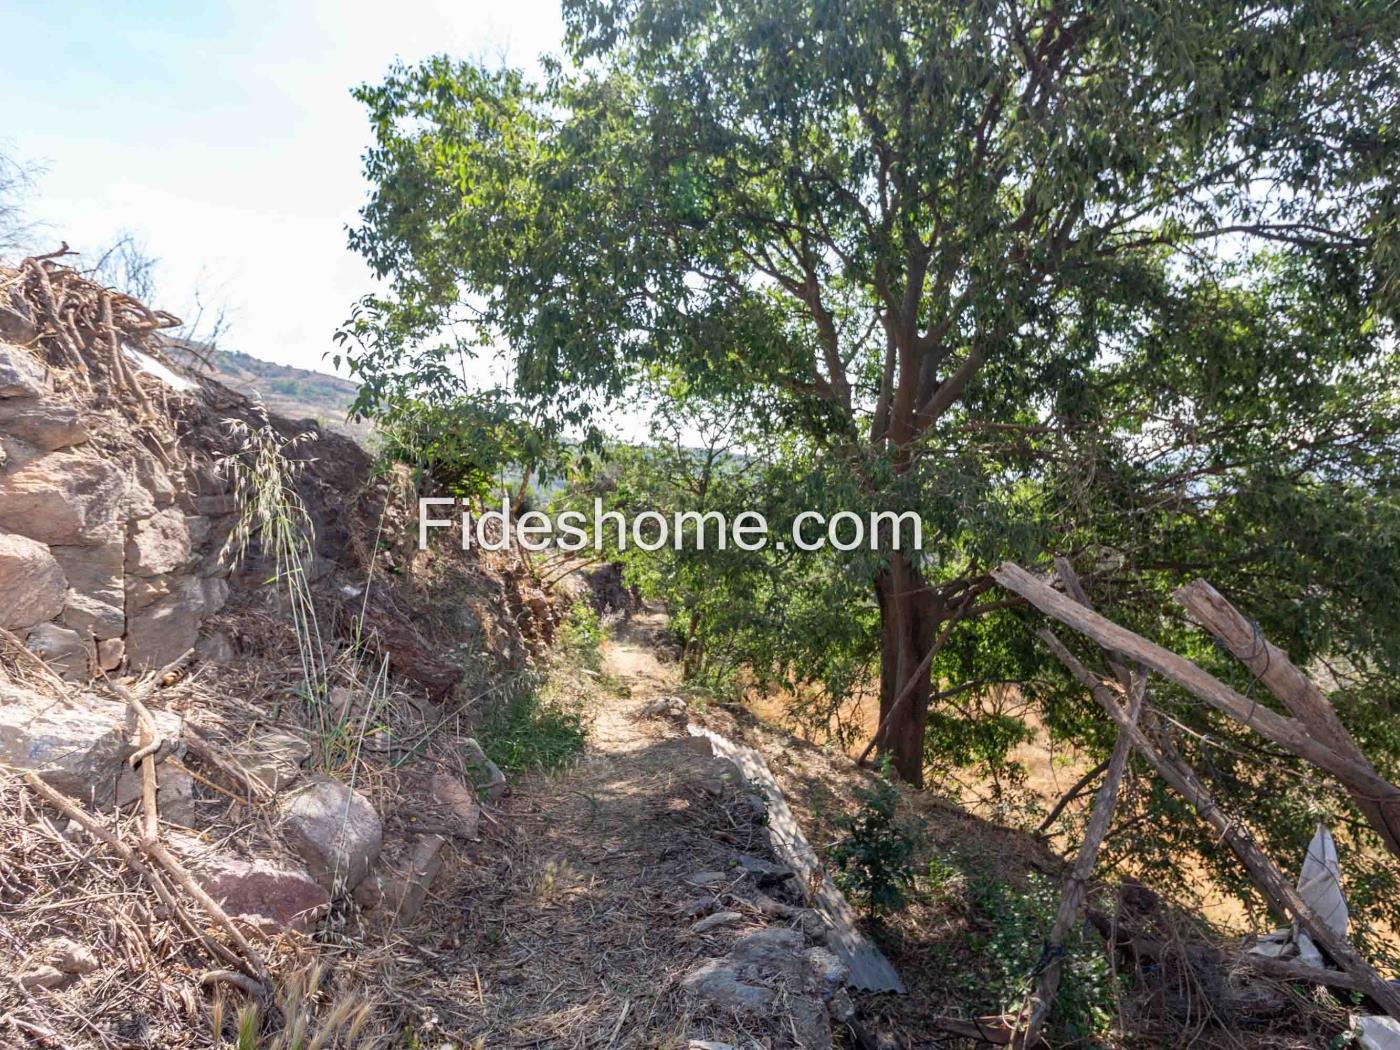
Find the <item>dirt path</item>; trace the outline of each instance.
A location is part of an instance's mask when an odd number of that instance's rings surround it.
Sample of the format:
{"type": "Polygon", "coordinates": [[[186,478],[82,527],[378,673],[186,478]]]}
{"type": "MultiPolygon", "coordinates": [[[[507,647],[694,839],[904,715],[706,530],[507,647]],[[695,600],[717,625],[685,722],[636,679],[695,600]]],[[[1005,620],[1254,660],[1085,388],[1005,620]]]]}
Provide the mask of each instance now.
{"type": "MultiPolygon", "coordinates": [[[[684,734],[682,720],[651,716],[647,706],[673,689],[676,674],[654,656],[653,638],[661,617],[640,615],[605,645],[605,678],[624,686],[595,707],[587,752],[564,772],[521,778],[506,803],[503,823],[510,831],[495,861],[466,869],[436,907],[435,930],[455,918],[430,989],[421,988],[437,1015],[421,1025],[420,1046],[436,1046],[445,1037],[461,1047],[688,1048],[694,1039],[747,1047],[800,1045],[766,1031],[784,1019],[780,1009],[766,1019],[698,1013],[680,987],[680,978],[705,959],[723,955],[735,938],[773,922],[751,907],[709,934],[690,932],[697,916],[720,907],[740,907],[729,894],[744,877],[734,866],[739,853],[768,856],[761,820],[729,764],[700,753],[684,734]],[[695,874],[726,872],[724,883],[703,891],[692,884],[695,874]]],[[[416,950],[439,951],[428,941],[416,950]]]]}

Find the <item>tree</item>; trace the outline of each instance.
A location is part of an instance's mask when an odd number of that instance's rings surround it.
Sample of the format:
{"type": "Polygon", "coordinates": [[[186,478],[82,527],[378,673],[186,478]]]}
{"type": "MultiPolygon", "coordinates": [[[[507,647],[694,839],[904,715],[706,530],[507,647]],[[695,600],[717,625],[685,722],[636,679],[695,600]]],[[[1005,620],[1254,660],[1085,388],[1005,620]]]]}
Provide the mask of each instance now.
{"type": "MultiPolygon", "coordinates": [[[[1307,0],[1273,7],[1220,2],[1001,2],[972,5],[945,0],[771,0],[734,6],[703,0],[565,0],[569,65],[553,64],[544,83],[440,57],[359,90],[377,136],[365,164],[374,192],[351,239],[393,291],[362,303],[360,319],[371,334],[350,360],[367,375],[400,367],[421,342],[456,322],[513,352],[519,393],[585,422],[581,394],[619,397],[638,368],[662,362],[684,375],[697,396],[738,391],[815,445],[871,507],[926,506],[1000,426],[1032,434],[1095,369],[1114,358],[1189,263],[1248,251],[1251,241],[1329,261],[1334,278],[1356,295],[1396,254],[1396,202],[1391,182],[1397,78],[1396,11],[1384,4],[1307,0]]],[[[980,562],[955,545],[915,556],[886,544],[868,576],[880,617],[881,744],[903,779],[920,782],[935,644],[950,621],[995,610],[980,562]]],[[[1393,307],[1394,277],[1369,288],[1379,311],[1393,307]]]]}

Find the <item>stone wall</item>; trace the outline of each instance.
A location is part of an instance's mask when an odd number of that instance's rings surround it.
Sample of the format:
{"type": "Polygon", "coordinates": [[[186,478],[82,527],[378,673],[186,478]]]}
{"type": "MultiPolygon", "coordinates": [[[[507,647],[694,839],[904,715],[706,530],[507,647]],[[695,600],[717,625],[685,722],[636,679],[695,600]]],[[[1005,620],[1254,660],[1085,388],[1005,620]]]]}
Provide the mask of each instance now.
{"type": "Polygon", "coordinates": [[[20,346],[0,342],[0,627],[16,635],[68,680],[85,680],[101,672],[155,670],[179,659],[198,643],[202,622],[221,608],[228,595],[227,570],[220,563],[217,551],[230,525],[233,503],[216,471],[173,441],[162,446],[154,430],[134,427],[116,410],[102,411],[89,400],[57,391],[41,359],[20,346]]]}

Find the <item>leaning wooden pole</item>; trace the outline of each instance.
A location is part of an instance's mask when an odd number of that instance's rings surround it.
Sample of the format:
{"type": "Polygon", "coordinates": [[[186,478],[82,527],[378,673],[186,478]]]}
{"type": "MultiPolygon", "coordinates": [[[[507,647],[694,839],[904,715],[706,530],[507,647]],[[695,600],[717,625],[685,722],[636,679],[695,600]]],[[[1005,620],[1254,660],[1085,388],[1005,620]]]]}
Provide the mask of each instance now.
{"type": "MultiPolygon", "coordinates": [[[[1028,1050],[1041,1044],[1041,1033],[1051,1012],[1061,979],[1066,941],[1087,900],[1090,882],[1102,844],[1111,826],[1132,746],[1130,736],[1120,729],[1107,765],[1104,779],[1095,794],[1083,841],[1065,880],[1057,912],[1038,971],[1033,976],[1031,989],[1018,1014],[1010,1044],[1013,1050],[1028,1050]]],[[[1130,702],[1127,717],[1135,724],[1145,698],[1146,674],[1132,672],[1125,664],[1111,657],[1111,666],[1129,690],[1130,702]]],[[[1056,566],[1067,589],[1081,605],[1089,607],[1089,602],[1069,561],[1057,558],[1056,566]]]]}
{"type": "MultiPolygon", "coordinates": [[[[1287,654],[1267,640],[1255,625],[1204,580],[1196,580],[1175,591],[1174,598],[1195,622],[1212,633],[1322,743],[1374,774],[1374,767],[1338,717],[1333,706],[1311,679],[1295,666],[1287,654]]],[[[1360,811],[1393,854],[1400,856],[1400,802],[1378,800],[1347,784],[1360,811]]]]}
{"type": "Polygon", "coordinates": [[[1129,736],[1134,747],[1171,788],[1187,800],[1206,824],[1233,850],[1272,909],[1288,922],[1295,919],[1336,965],[1356,981],[1358,988],[1392,1017],[1400,1022],[1400,990],[1381,978],[1369,964],[1305,902],[1289,879],[1254,843],[1247,829],[1224,813],[1189,766],[1160,752],[1130,717],[1116,692],[1087,670],[1053,633],[1044,629],[1037,634],[1118,725],[1121,732],[1129,736]]]}
{"type": "Polygon", "coordinates": [[[1343,754],[1319,740],[1305,723],[1285,716],[1235,691],[1190,661],[1089,610],[1015,564],[1007,562],[991,573],[1000,584],[1027,600],[1039,610],[1082,633],[1106,649],[1143,664],[1268,739],[1336,777],[1345,787],[1379,803],[1400,805],[1400,788],[1380,777],[1370,765],[1343,754]]]}

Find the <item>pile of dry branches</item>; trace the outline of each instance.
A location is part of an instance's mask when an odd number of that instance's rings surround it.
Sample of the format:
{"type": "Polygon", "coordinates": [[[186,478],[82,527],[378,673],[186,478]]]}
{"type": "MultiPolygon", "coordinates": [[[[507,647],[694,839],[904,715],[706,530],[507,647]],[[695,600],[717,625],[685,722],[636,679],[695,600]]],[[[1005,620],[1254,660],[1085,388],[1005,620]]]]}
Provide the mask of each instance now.
{"type": "Polygon", "coordinates": [[[132,403],[146,418],[154,415],[152,405],[127,355],[128,349],[143,352],[165,363],[151,335],[159,330],[178,327],[181,321],[173,315],[152,309],[132,297],[100,285],[79,272],[55,261],[72,253],[65,243],[57,252],[24,259],[15,270],[0,268],[0,309],[10,313],[11,327],[34,334],[24,342],[33,342],[44,352],[49,364],[64,370],[84,394],[95,395],[109,404],[132,403]]]}

